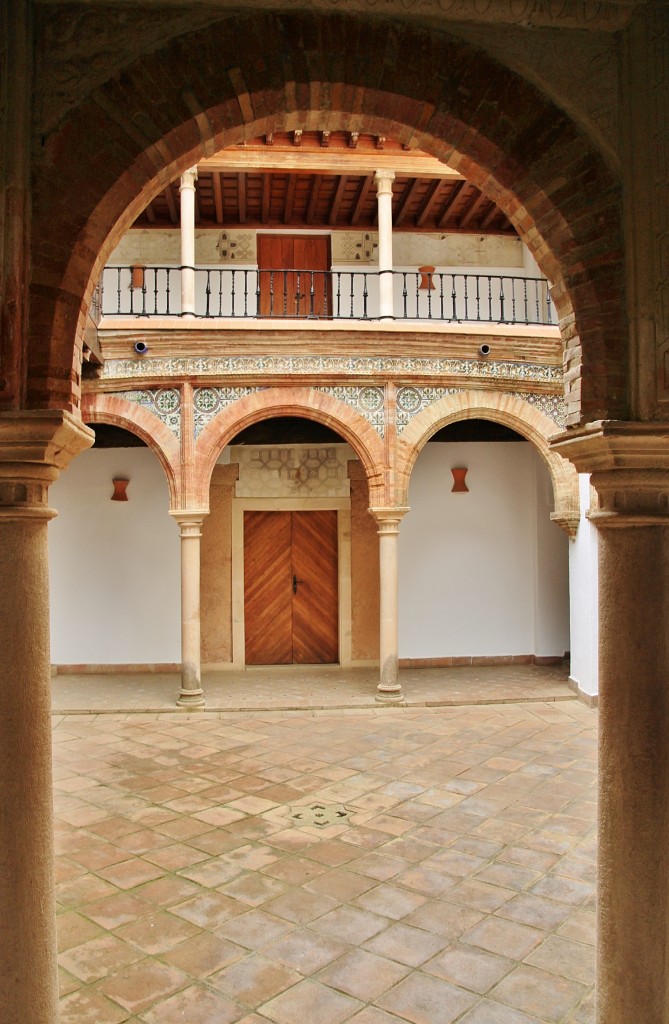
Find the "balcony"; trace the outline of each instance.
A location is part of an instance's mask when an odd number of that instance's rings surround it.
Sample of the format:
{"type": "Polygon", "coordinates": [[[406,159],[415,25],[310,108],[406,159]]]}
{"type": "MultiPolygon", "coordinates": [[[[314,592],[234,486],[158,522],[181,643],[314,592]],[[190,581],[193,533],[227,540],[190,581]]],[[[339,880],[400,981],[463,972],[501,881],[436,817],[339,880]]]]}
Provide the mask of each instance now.
{"type": "Polygon", "coordinates": [[[413,270],[298,270],[221,267],[135,266],[105,267],[94,307],[102,321],[129,318],[195,318],[201,320],[282,320],[313,321],[408,322],[421,323],[555,326],[558,322],[545,278],[508,275],[436,271],[432,266],[413,270]],[[381,283],[388,276],[392,281],[392,315],[381,315],[381,283]],[[182,313],[182,289],[187,275],[194,300],[191,312],[182,313]]]}

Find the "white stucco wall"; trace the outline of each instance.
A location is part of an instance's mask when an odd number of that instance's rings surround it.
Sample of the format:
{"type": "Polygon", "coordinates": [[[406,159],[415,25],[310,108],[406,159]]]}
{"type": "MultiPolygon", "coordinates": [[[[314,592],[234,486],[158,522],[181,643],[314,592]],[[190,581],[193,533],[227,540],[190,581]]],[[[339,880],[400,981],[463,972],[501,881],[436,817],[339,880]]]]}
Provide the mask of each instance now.
{"type": "Polygon", "coordinates": [[[434,443],[425,446],[414,467],[409,497],[410,510],[400,528],[400,589],[399,654],[404,658],[522,655],[562,656],[569,647],[568,560],[566,535],[548,519],[552,503],[546,469],[529,443],[434,443]],[[452,493],[451,467],[468,466],[468,493],[452,493]]]}
{"type": "Polygon", "coordinates": [[[596,528],[586,519],[585,514],[590,506],[590,477],[582,473],[579,477],[581,519],[576,537],[570,546],[571,637],[571,659],[570,676],[581,691],[590,696],[598,694],[598,537],[596,528]]]}
{"type": "Polygon", "coordinates": [[[49,526],[52,663],[57,664],[84,664],[167,663],[180,661],[180,593],[179,534],[177,525],[168,514],[169,502],[167,485],[162,468],[153,453],[147,448],[89,450],[77,458],[50,489],[50,503],[60,514],[49,526]],[[113,476],[129,478],[127,502],[111,501],[113,476]]]}

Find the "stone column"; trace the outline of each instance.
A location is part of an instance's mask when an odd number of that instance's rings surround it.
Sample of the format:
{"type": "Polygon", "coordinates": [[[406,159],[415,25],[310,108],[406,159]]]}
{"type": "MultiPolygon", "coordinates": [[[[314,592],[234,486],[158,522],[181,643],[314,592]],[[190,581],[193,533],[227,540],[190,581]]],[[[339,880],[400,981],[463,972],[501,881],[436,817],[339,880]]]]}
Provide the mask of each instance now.
{"type": "Polygon", "coordinates": [[[181,643],[182,681],[180,694],[177,700],[179,706],[191,708],[202,707],[205,703],[201,680],[200,594],[200,556],[201,528],[205,512],[199,511],[170,511],[180,527],[181,567],[181,643]]]}
{"type": "Polygon", "coordinates": [[[375,177],[377,192],[378,222],[379,308],[380,319],[394,319],[393,282],[392,219],[392,183],[395,177],[394,170],[376,170],[375,177]]]}
{"type": "Polygon", "coordinates": [[[376,520],[379,538],[380,594],[380,681],[377,688],[376,700],[381,703],[402,703],[404,699],[399,681],[398,650],[398,557],[399,525],[408,508],[371,508],[370,512],[376,520]]]}
{"type": "Polygon", "coordinates": [[[195,305],[195,184],[197,178],[197,167],[193,167],[182,174],[180,188],[180,231],[181,259],[181,315],[190,318],[194,317],[195,305]]]}
{"type": "Polygon", "coordinates": [[[599,508],[589,514],[599,531],[599,673],[600,677],[599,818],[597,999],[597,1024],[628,1024],[632,1021],[663,1024],[669,1019],[669,963],[666,953],[669,943],[669,424],[621,423],[606,420],[560,438],[555,447],[574,462],[580,471],[592,471],[591,481],[599,498],[599,508]]]}
{"type": "Polygon", "coordinates": [[[49,615],[47,523],[56,513],[47,506],[48,487],[74,455],[91,444],[92,432],[65,412],[42,411],[35,413],[0,413],[0,681],[4,698],[0,724],[0,1020],[8,1024],[54,1024],[58,1017],[58,992],[53,859],[53,823],[49,615]]]}

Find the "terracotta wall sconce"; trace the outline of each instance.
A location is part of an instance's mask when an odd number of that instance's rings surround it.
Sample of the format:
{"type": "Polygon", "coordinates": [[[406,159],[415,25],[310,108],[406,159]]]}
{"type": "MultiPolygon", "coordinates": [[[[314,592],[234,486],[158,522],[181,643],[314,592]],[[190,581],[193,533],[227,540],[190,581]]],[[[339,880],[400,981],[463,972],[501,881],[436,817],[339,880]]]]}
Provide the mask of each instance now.
{"type": "Polygon", "coordinates": [[[128,501],[127,488],[129,481],[128,479],[114,478],[112,482],[114,486],[114,490],[110,500],[114,501],[128,501]]]}
{"type": "Polygon", "coordinates": [[[435,270],[435,266],[425,265],[418,268],[418,271],[421,276],[421,280],[419,286],[419,290],[433,290],[434,285],[432,276],[435,270]]]}
{"type": "Polygon", "coordinates": [[[470,491],[465,480],[466,475],[468,471],[468,467],[459,467],[457,468],[452,468],[451,470],[453,477],[453,482],[452,493],[462,493],[470,491]]]}

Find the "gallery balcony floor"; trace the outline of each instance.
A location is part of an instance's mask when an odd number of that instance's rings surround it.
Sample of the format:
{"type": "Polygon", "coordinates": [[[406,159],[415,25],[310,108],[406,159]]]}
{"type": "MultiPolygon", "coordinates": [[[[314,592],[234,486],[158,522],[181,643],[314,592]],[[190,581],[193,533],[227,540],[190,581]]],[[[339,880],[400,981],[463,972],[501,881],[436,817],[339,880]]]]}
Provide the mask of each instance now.
{"type": "MultiPolygon", "coordinates": [[[[345,709],[183,712],[147,713],[102,714],[92,706],[99,679],[87,681],[91,714],[54,715],[55,797],[62,1024],[294,1024],[298,1021],[338,1024],[582,1024],[593,1023],[596,713],[575,699],[553,700],[557,673],[523,667],[520,675],[543,677],[545,700],[426,707],[430,688],[415,691],[424,703],[390,710],[349,704],[345,709]]],[[[173,693],[173,677],[160,686],[173,693]]]]}

